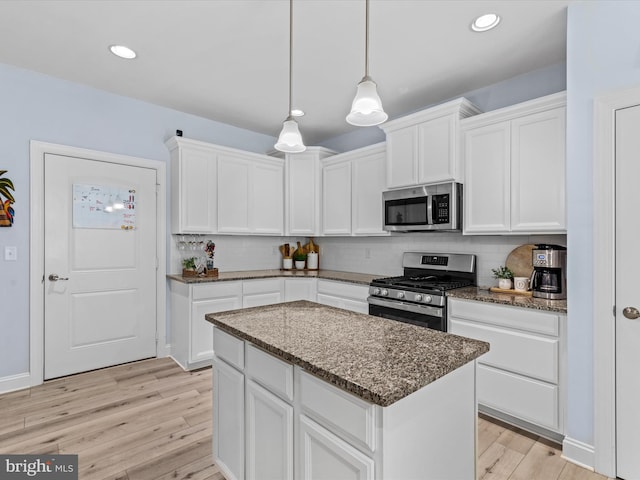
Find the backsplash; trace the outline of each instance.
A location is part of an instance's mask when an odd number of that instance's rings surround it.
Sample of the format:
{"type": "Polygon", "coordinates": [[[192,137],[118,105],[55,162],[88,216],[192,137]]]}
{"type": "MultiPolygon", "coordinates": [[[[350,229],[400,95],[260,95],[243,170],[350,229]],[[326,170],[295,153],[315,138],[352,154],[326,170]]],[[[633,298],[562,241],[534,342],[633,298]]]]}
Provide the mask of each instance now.
{"type": "MultiPolygon", "coordinates": [[[[504,264],[509,253],[519,245],[530,243],[548,243],[566,245],[566,235],[478,236],[464,236],[459,233],[407,233],[381,237],[316,237],[313,241],[320,246],[320,268],[333,270],[375,274],[382,276],[402,275],[402,254],[407,251],[420,251],[438,253],[472,253],[477,255],[478,285],[483,286],[491,286],[497,283],[491,273],[491,269],[504,264]]],[[[195,239],[204,241],[211,240],[216,243],[215,266],[222,271],[235,271],[273,269],[281,269],[281,255],[277,247],[286,242],[294,244],[298,241],[304,244],[309,239],[294,237],[230,236],[214,235],[198,235],[195,239]]],[[[181,271],[181,258],[176,246],[176,236],[172,235],[170,250],[170,273],[177,273],[181,271]]]]}

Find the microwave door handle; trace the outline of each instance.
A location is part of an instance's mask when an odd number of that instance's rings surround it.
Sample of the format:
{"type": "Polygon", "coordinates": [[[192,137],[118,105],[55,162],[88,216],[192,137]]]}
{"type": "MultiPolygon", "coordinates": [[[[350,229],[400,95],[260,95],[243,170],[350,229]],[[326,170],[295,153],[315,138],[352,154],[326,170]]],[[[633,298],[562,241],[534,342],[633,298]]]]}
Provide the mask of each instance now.
{"type": "Polygon", "coordinates": [[[432,198],[431,194],[426,196],[427,206],[427,224],[429,225],[433,225],[433,207],[432,198]]]}

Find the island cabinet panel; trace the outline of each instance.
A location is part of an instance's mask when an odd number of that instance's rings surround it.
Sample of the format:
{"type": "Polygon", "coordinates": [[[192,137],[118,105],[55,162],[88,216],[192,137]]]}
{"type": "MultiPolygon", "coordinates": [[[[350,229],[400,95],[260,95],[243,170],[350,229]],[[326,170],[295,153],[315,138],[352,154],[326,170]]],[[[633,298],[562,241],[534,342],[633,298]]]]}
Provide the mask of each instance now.
{"type": "Polygon", "coordinates": [[[264,386],[277,395],[290,402],[293,402],[293,365],[280,360],[254,346],[249,344],[246,349],[246,374],[253,379],[264,386]]]}
{"type": "Polygon", "coordinates": [[[566,233],[565,178],[566,94],[562,92],[466,119],[461,122],[462,142],[465,170],[464,215],[464,234],[481,234],[566,233]]]}
{"type": "Polygon", "coordinates": [[[566,316],[558,313],[461,299],[449,298],[449,332],[455,334],[488,342],[491,346],[490,351],[478,359],[478,381],[477,393],[480,410],[531,431],[544,434],[558,440],[562,438],[563,431],[564,393],[566,373],[566,316]]]}
{"type": "Polygon", "coordinates": [[[253,381],[246,380],[246,479],[251,480],[273,479],[284,480],[293,480],[293,434],[294,430],[293,421],[294,416],[293,407],[253,381]]]}
{"type": "Polygon", "coordinates": [[[215,334],[214,337],[214,349],[217,357],[222,359],[239,370],[244,370],[245,362],[245,342],[232,335],[214,327],[215,334]]]}
{"type": "Polygon", "coordinates": [[[203,367],[209,365],[213,356],[213,332],[211,324],[205,320],[205,314],[210,313],[236,309],[242,307],[242,285],[241,281],[190,285],[177,281],[171,280],[170,284],[171,342],[171,355],[184,369],[189,370],[203,367]]]}
{"type": "Polygon", "coordinates": [[[298,478],[302,480],[321,480],[334,479],[357,480],[375,480],[375,465],[374,460],[366,456],[349,444],[309,418],[303,415],[299,419],[299,435],[300,439],[298,467],[299,471],[298,478]]]}
{"type": "Polygon", "coordinates": [[[213,451],[216,462],[228,480],[240,480],[245,478],[245,404],[244,393],[245,389],[243,373],[228,365],[225,361],[218,358],[213,365],[213,423],[213,451]]]}

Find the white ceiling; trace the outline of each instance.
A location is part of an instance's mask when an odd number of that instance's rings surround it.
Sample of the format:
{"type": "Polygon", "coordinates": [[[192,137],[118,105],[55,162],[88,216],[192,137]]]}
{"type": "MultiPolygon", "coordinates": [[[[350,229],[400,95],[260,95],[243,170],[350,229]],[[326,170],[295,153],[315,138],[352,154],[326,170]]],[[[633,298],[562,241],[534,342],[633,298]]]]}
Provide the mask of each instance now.
{"type": "MultiPolygon", "coordinates": [[[[288,108],[288,77],[289,1],[281,0],[1,0],[0,5],[0,62],[25,68],[277,137],[288,108]],[[132,61],[120,60],[107,51],[110,44],[124,44],[138,51],[138,58],[132,61]]],[[[370,0],[370,74],[376,82],[386,111],[392,118],[532,70],[566,60],[566,8],[571,0],[518,0],[496,1],[472,0],[370,0]],[[497,29],[479,35],[468,28],[474,16],[494,11],[503,18],[497,29]]],[[[294,0],[294,105],[307,113],[299,121],[305,143],[312,145],[358,128],[345,123],[357,84],[364,74],[365,0],[294,0]]]]}

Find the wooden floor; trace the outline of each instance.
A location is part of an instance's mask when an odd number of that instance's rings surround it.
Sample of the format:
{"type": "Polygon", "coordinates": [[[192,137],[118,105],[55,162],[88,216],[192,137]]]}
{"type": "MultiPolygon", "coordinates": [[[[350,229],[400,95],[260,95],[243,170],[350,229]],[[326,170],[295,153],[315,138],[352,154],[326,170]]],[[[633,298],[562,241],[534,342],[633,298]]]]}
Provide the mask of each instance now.
{"type": "MultiPolygon", "coordinates": [[[[79,479],[161,480],[178,479],[205,480],[225,480],[213,462],[211,452],[211,368],[186,373],[169,358],[142,361],[49,381],[38,387],[0,395],[0,454],[79,454],[79,479]]],[[[602,477],[562,460],[558,446],[496,421],[479,418],[478,478],[488,480],[606,480],[602,477]]]]}

